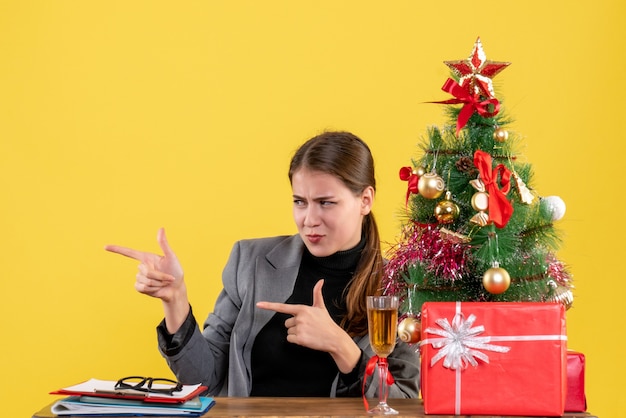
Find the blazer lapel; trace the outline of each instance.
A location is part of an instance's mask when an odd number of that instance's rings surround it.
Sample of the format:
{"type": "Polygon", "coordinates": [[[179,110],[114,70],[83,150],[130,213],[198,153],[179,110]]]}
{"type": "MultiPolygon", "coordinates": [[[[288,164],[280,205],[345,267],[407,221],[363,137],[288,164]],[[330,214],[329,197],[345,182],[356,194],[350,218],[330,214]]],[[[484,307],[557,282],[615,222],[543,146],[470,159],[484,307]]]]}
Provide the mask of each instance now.
{"type": "MultiPolygon", "coordinates": [[[[293,288],[297,277],[304,248],[304,244],[298,234],[294,235],[281,243],[268,252],[265,258],[259,257],[256,261],[255,303],[259,301],[263,301],[284,303],[293,292],[293,288]]],[[[251,332],[255,336],[276,312],[260,309],[256,309],[254,322],[251,332]]]]}

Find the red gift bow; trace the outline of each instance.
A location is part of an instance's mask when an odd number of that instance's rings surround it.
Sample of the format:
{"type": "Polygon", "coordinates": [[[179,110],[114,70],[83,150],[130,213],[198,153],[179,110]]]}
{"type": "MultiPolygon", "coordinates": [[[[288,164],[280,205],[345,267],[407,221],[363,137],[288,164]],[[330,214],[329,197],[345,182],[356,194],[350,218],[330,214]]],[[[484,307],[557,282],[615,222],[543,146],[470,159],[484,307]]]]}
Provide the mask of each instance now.
{"type": "Polygon", "coordinates": [[[492,160],[491,155],[481,150],[476,150],[474,156],[474,163],[479,171],[481,179],[489,196],[488,206],[489,208],[489,217],[498,228],[503,228],[507,223],[513,212],[512,204],[507,200],[505,195],[510,191],[510,180],[511,172],[502,164],[497,165],[492,172],[492,160]],[[498,173],[500,176],[499,184],[501,188],[498,187],[498,173]]]}
{"type": "Polygon", "coordinates": [[[405,205],[409,204],[408,203],[409,197],[411,193],[418,194],[418,182],[420,177],[416,174],[414,174],[412,168],[407,166],[400,169],[399,175],[400,179],[404,181],[408,181],[407,191],[406,196],[405,205]]]}
{"type": "Polygon", "coordinates": [[[475,111],[480,115],[486,118],[495,116],[499,112],[500,104],[497,99],[491,98],[481,101],[479,94],[473,94],[465,88],[458,84],[455,80],[448,78],[442,87],[442,90],[453,95],[456,98],[443,101],[431,102],[442,104],[454,104],[465,103],[458,116],[457,122],[456,135],[458,136],[460,130],[465,126],[472,115],[475,111]],[[487,109],[490,104],[494,106],[493,112],[487,109]]]}
{"type": "MultiPolygon", "coordinates": [[[[369,411],[369,406],[365,394],[365,386],[368,376],[372,376],[377,365],[379,361],[383,362],[387,362],[387,359],[384,357],[380,357],[375,355],[370,358],[367,364],[365,370],[365,375],[363,379],[362,392],[363,399],[366,411],[369,411]]],[[[386,384],[391,385],[395,382],[393,377],[387,368],[386,379],[386,384]]]]}

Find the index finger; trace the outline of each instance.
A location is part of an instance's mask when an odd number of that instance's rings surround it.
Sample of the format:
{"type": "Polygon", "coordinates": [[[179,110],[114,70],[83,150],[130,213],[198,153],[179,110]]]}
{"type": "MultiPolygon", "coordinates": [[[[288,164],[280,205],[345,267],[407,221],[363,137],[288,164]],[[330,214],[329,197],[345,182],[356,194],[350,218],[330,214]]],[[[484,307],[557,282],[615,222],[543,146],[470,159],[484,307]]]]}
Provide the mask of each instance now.
{"type": "Polygon", "coordinates": [[[140,251],[125,247],[114,245],[106,245],[104,250],[111,252],[119,254],[139,261],[143,262],[147,253],[140,251]]]}
{"type": "Polygon", "coordinates": [[[302,305],[287,304],[281,303],[272,302],[268,302],[260,301],[262,302],[257,302],[256,306],[261,309],[272,310],[276,312],[288,314],[295,315],[301,311],[302,305]]]}

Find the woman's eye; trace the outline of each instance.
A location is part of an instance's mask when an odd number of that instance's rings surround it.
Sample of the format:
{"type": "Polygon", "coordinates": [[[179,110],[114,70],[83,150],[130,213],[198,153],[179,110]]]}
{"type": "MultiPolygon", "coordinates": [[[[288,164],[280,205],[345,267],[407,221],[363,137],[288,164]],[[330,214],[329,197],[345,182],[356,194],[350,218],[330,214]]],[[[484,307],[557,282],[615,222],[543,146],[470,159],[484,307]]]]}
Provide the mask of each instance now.
{"type": "Polygon", "coordinates": [[[335,202],[329,201],[322,201],[319,203],[323,206],[329,206],[335,204],[335,202]]]}

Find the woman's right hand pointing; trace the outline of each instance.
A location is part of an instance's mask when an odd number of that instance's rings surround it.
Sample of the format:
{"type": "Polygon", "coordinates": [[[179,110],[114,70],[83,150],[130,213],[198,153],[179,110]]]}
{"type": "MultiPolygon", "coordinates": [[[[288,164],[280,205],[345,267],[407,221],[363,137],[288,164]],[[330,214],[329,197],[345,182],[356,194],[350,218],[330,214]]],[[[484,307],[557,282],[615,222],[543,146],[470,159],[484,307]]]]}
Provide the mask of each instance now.
{"type": "Polygon", "coordinates": [[[158,232],[157,239],[160,247],[163,252],[162,256],[125,247],[114,245],[109,245],[105,246],[105,250],[125,256],[139,261],[139,271],[136,276],[135,289],[139,292],[162,300],[166,303],[172,302],[179,295],[183,292],[186,300],[186,292],[184,288],[183,275],[183,270],[175,254],[169,245],[163,227],[158,232]]]}
{"type": "Polygon", "coordinates": [[[113,245],[105,245],[105,250],[132,258],[140,262],[139,271],[136,276],[135,289],[139,292],[162,300],[164,309],[166,328],[172,335],[178,330],[187,317],[190,309],[184,278],[183,270],[175,254],[169,245],[163,227],[158,232],[157,239],[160,247],[163,252],[162,256],[125,247],[113,245]]]}

